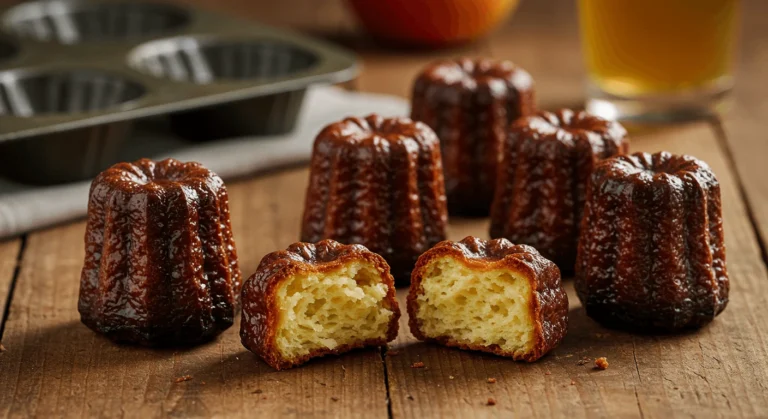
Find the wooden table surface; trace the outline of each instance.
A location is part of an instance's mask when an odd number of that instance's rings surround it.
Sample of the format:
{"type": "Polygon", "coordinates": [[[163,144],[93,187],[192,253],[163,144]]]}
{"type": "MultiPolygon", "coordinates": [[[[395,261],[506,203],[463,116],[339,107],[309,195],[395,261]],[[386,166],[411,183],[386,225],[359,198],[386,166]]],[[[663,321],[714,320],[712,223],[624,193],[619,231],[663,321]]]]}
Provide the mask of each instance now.
{"type": "MultiPolygon", "coordinates": [[[[768,184],[765,177],[768,142],[763,127],[768,119],[768,32],[768,1],[744,0],[744,33],[733,110],[722,119],[633,133],[632,149],[692,154],[710,163],[722,185],[728,264],[732,284],[730,304],[723,314],[702,330],[677,335],[643,336],[603,329],[585,315],[568,281],[571,304],[569,334],[558,348],[537,363],[528,364],[416,342],[410,334],[403,316],[398,340],[390,347],[400,353],[387,356],[378,349],[362,350],[338,357],[328,357],[292,370],[275,372],[241,346],[235,326],[213,342],[191,349],[146,349],[113,344],[80,324],[76,306],[83,252],[84,222],[77,222],[0,243],[0,330],[0,417],[52,416],[157,417],[386,417],[409,418],[442,417],[660,417],[768,417],[768,282],[765,244],[768,239],[768,184]],[[608,357],[610,368],[602,372],[576,362],[582,358],[608,357]],[[423,361],[427,368],[413,370],[411,363],[423,361]],[[489,396],[497,400],[496,406],[486,406],[489,396]],[[190,381],[176,380],[189,374],[190,381]]],[[[575,10],[572,0],[526,0],[511,21],[485,40],[453,50],[401,52],[377,48],[360,35],[338,0],[186,0],[258,20],[290,26],[339,41],[356,50],[365,67],[350,88],[406,96],[416,71],[433,58],[466,54],[512,59],[534,74],[542,108],[581,105],[583,72],[577,37],[575,10]]],[[[303,167],[229,183],[234,229],[244,275],[252,274],[262,256],[296,241],[307,173],[303,167]]],[[[487,238],[487,220],[453,220],[449,228],[451,240],[471,234],[487,238]]]]}

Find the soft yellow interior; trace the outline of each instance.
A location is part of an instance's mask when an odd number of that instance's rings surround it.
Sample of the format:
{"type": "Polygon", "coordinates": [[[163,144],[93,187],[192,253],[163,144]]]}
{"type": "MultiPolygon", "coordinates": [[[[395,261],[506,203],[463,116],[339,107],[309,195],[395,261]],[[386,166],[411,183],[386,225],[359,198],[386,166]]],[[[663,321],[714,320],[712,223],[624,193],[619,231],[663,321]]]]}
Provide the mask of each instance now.
{"type": "Polygon", "coordinates": [[[451,257],[436,260],[428,265],[422,283],[424,294],[418,297],[418,305],[417,316],[421,321],[422,332],[428,337],[451,337],[460,343],[489,346],[497,345],[504,351],[521,354],[530,351],[534,343],[534,323],[529,310],[532,294],[529,282],[525,277],[508,269],[491,270],[487,271],[474,270],[451,257]]]}
{"type": "Polygon", "coordinates": [[[368,339],[385,338],[389,323],[394,313],[385,299],[387,288],[374,266],[363,262],[349,264],[338,270],[328,273],[316,273],[295,276],[283,282],[277,292],[277,302],[280,314],[276,335],[276,347],[285,358],[292,358],[304,355],[318,349],[330,349],[368,339]]]}

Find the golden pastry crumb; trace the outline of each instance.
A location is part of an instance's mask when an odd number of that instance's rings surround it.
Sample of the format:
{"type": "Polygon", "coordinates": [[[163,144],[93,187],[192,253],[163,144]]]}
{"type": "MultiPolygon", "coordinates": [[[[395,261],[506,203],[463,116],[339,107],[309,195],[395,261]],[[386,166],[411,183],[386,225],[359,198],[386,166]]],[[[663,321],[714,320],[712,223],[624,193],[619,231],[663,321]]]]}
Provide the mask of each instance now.
{"type": "Polygon", "coordinates": [[[419,361],[420,362],[416,362],[411,365],[411,368],[415,368],[416,369],[421,368],[425,368],[425,364],[423,362],[419,361]]]}
{"type": "Polygon", "coordinates": [[[606,357],[600,357],[595,360],[595,368],[602,370],[608,369],[609,365],[609,364],[606,357]]]}
{"type": "Polygon", "coordinates": [[[451,257],[435,260],[426,270],[422,284],[424,293],[417,297],[419,303],[417,315],[421,322],[421,328],[426,336],[450,336],[461,344],[477,346],[488,346],[495,345],[505,352],[523,354],[532,351],[535,341],[535,323],[530,311],[532,293],[528,279],[507,269],[476,271],[451,257]]]}
{"type": "Polygon", "coordinates": [[[366,263],[351,263],[336,271],[320,275],[313,273],[293,276],[278,288],[276,297],[280,308],[280,315],[276,332],[276,346],[283,358],[292,359],[325,349],[335,349],[361,341],[385,338],[394,312],[388,305],[386,298],[388,289],[373,265],[366,263]]]}
{"type": "Polygon", "coordinates": [[[492,377],[491,377],[487,379],[487,382],[492,384],[497,382],[497,379],[492,377]]]}
{"type": "Polygon", "coordinates": [[[193,379],[194,378],[190,375],[184,375],[184,376],[176,378],[175,381],[175,383],[179,383],[189,381],[193,379]]]}
{"type": "Polygon", "coordinates": [[[494,398],[488,398],[487,403],[485,403],[489,406],[492,406],[496,405],[497,402],[496,401],[494,398]]]}

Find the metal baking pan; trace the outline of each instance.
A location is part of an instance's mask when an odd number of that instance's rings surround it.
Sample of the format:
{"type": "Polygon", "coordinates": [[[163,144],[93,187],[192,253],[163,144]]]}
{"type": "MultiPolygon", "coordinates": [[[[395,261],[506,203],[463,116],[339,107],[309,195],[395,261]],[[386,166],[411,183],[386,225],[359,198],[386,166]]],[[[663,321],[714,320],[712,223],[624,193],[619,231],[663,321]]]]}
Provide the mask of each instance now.
{"type": "Polygon", "coordinates": [[[83,0],[40,0],[0,10],[0,172],[16,180],[29,183],[60,183],[89,178],[115,162],[119,148],[129,139],[133,122],[141,118],[170,115],[170,125],[177,134],[195,140],[284,133],[293,129],[307,86],[316,83],[335,83],[349,80],[356,75],[355,57],[343,49],[293,33],[200,10],[155,2],[83,0]]]}

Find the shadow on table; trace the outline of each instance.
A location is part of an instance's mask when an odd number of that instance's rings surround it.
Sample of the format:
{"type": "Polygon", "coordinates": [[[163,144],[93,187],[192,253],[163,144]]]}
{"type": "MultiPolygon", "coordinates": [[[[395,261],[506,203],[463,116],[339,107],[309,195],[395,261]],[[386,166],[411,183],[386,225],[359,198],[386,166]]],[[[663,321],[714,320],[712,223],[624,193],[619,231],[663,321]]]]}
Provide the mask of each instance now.
{"type": "MultiPolygon", "coordinates": [[[[2,356],[9,358],[20,357],[25,362],[20,362],[22,373],[26,370],[33,371],[41,365],[46,364],[53,358],[58,363],[86,368],[91,372],[102,370],[120,371],[123,367],[127,366],[133,369],[148,368],[153,363],[162,363],[187,354],[193,355],[208,350],[220,344],[216,338],[207,342],[195,345],[179,346],[149,347],[115,342],[100,334],[93,331],[78,320],[74,319],[60,322],[54,325],[35,328],[30,326],[19,334],[7,327],[2,342],[5,350],[2,356]]],[[[30,319],[29,324],[34,325],[35,321],[30,319]]]]}
{"type": "Polygon", "coordinates": [[[378,360],[380,352],[379,348],[367,348],[359,349],[339,355],[329,355],[311,360],[300,366],[280,371],[274,369],[261,360],[259,356],[243,348],[241,351],[227,355],[206,365],[202,365],[192,373],[196,380],[204,381],[208,385],[230,386],[234,383],[241,383],[245,386],[254,388],[244,388],[256,394],[262,394],[256,390],[267,392],[266,388],[259,389],[259,385],[284,383],[291,386],[295,385],[300,376],[309,377],[325,377],[330,380],[337,379],[344,379],[351,371],[354,365],[378,360]]]}

